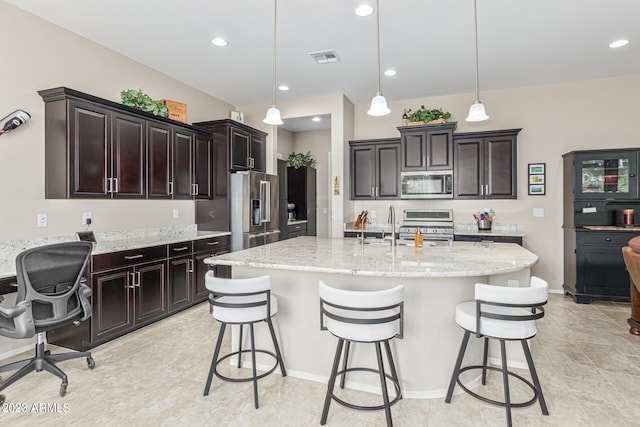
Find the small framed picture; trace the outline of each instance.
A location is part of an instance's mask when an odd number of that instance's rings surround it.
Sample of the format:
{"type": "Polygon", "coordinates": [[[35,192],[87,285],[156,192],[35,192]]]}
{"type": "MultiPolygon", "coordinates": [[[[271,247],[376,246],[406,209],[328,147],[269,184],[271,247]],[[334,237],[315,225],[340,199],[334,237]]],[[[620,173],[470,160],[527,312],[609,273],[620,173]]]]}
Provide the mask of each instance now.
{"type": "Polygon", "coordinates": [[[545,175],[546,163],[533,163],[528,165],[528,195],[545,195],[545,188],[546,182],[545,175]]]}
{"type": "Polygon", "coordinates": [[[241,123],[244,123],[244,116],[242,112],[236,111],[231,111],[230,114],[230,119],[241,123]]]}
{"type": "Polygon", "coordinates": [[[545,174],[545,163],[537,163],[535,164],[529,164],[528,166],[529,170],[529,174],[545,174]]]}
{"type": "Polygon", "coordinates": [[[529,175],[529,184],[544,184],[545,182],[545,175],[541,174],[542,175],[529,175]]]}
{"type": "Polygon", "coordinates": [[[541,184],[530,184],[529,186],[529,190],[528,194],[531,195],[544,195],[545,193],[545,185],[541,184]]]}

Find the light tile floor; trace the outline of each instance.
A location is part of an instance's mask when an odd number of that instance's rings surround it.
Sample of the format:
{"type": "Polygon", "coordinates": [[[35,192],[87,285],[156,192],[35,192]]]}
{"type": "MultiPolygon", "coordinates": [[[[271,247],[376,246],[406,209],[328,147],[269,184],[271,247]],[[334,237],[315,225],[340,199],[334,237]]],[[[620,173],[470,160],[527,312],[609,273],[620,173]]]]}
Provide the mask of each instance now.
{"type": "MultiPolygon", "coordinates": [[[[171,426],[318,426],[326,387],[319,383],[272,374],[259,382],[260,409],[254,410],[251,383],[229,383],[216,380],[208,397],[202,395],[218,325],[210,316],[205,303],[94,349],[95,370],[88,370],[83,359],[61,362],[60,366],[69,376],[69,392],[64,398],[58,395],[60,380],[45,372],[31,374],[5,390],[7,401],[0,415],[0,425],[15,426],[171,426]]],[[[628,304],[597,302],[587,305],[576,305],[569,297],[551,294],[545,318],[538,322],[539,335],[530,342],[550,412],[550,416],[543,416],[538,405],[513,410],[514,426],[640,426],[640,406],[638,400],[640,385],[640,338],[629,334],[626,322],[630,309],[628,304]]],[[[396,426],[501,426],[506,424],[504,409],[483,403],[465,394],[457,394],[449,405],[441,399],[403,399],[391,409],[396,426]]],[[[383,411],[367,412],[349,410],[334,403],[330,408],[328,426],[383,426],[385,422],[383,411]]],[[[487,391],[500,397],[501,379],[499,374],[491,375],[487,391]]],[[[372,395],[350,391],[348,393],[366,399],[372,395]]],[[[514,385],[515,398],[522,391],[514,385]]],[[[31,352],[22,354],[20,358],[30,356],[31,352]]]]}

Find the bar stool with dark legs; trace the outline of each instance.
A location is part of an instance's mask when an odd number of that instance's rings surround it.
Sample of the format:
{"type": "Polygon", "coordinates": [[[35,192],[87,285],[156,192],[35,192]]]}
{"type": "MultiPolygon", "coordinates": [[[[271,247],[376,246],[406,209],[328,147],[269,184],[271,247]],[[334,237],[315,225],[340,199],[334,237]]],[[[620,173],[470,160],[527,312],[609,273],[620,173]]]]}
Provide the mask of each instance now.
{"type": "Polygon", "coordinates": [[[389,343],[393,337],[402,338],[403,328],[403,312],[404,290],[403,286],[381,291],[351,291],[332,288],[320,280],[319,285],[321,324],[321,330],[327,330],[339,339],[328,384],[321,421],[322,425],[326,424],[330,404],[332,399],[344,406],[359,410],[385,410],[387,425],[392,426],[390,407],[401,399],[401,390],[389,343]],[[344,388],[346,374],[353,371],[375,372],[379,375],[384,404],[375,406],[360,406],[345,401],[336,396],[333,392],[337,376],[341,376],[341,387],[344,388]],[[378,369],[363,367],[347,367],[350,343],[374,343],[376,350],[378,369]],[[380,343],[384,343],[390,373],[386,373],[380,343]],[[387,385],[387,379],[391,381],[395,389],[395,397],[390,401],[387,385]],[[342,369],[338,371],[343,348],[346,342],[342,369]]]}
{"type": "Polygon", "coordinates": [[[548,284],[542,278],[531,277],[530,287],[519,288],[479,284],[475,284],[475,300],[459,304],[456,309],[456,323],[465,330],[462,342],[446,397],[445,402],[450,404],[456,382],[466,392],[482,401],[506,408],[507,425],[512,426],[511,408],[528,406],[538,401],[544,416],[549,414],[527,341],[537,335],[536,320],[544,316],[543,306],[548,300],[548,284]],[[482,369],[482,385],[486,385],[487,370],[502,371],[505,402],[492,400],[470,390],[460,381],[460,374],[466,370],[482,369]],[[522,376],[508,371],[505,341],[520,341],[526,358],[533,384],[522,376]],[[472,332],[479,338],[484,337],[483,364],[461,367],[464,354],[472,332]],[[533,397],[525,402],[511,403],[509,390],[509,375],[523,382],[533,390],[533,397]],[[487,365],[488,343],[489,339],[496,339],[500,341],[502,367],[498,368],[487,365]]]}
{"type": "Polygon", "coordinates": [[[214,375],[223,380],[233,382],[240,382],[253,381],[253,386],[255,409],[259,407],[258,399],[257,380],[269,375],[279,364],[282,376],[286,377],[286,371],[271,319],[278,311],[277,297],[270,292],[271,280],[269,276],[263,276],[245,279],[231,279],[215,277],[211,271],[205,275],[206,286],[210,293],[209,300],[213,317],[221,324],[203,396],[208,396],[214,375]],[[218,371],[218,365],[223,361],[237,355],[238,359],[238,368],[241,367],[241,354],[251,352],[252,364],[252,376],[242,378],[233,378],[225,376],[218,371]],[[223,356],[219,356],[226,325],[240,325],[240,340],[238,350],[223,356]],[[263,321],[267,323],[273,343],[275,353],[267,350],[255,349],[254,324],[263,321]],[[274,358],[276,364],[270,369],[258,376],[256,366],[256,353],[262,353],[267,354],[274,358]],[[243,325],[249,325],[251,349],[242,349],[242,329],[243,325]]]}

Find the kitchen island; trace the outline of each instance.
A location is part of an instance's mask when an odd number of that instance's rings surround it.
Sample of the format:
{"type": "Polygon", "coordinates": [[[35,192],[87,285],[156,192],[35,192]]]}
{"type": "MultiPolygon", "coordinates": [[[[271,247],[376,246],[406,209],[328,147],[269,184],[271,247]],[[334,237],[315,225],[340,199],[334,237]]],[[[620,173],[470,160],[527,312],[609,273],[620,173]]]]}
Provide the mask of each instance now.
{"type": "MultiPolygon", "coordinates": [[[[288,373],[293,376],[326,382],[335,350],[336,338],[326,331],[320,331],[318,280],[334,287],[355,290],[380,290],[402,284],[405,288],[404,323],[404,338],[391,340],[404,397],[444,397],[463,332],[455,323],[455,307],[460,302],[473,299],[475,283],[479,282],[514,286],[528,285],[530,268],[539,260],[536,255],[515,244],[455,242],[452,247],[426,247],[420,250],[407,246],[399,246],[393,251],[388,243],[364,245],[354,239],[331,239],[311,237],[300,237],[205,259],[205,263],[231,266],[234,279],[269,274],[272,278],[272,290],[278,295],[279,313],[274,319],[288,373]]],[[[347,386],[368,391],[380,392],[377,375],[353,373],[348,376],[347,386]]],[[[375,351],[359,343],[351,352],[353,366],[375,366],[375,351]]],[[[472,340],[465,361],[481,360],[481,340],[472,340]]],[[[267,329],[258,328],[257,346],[270,347],[267,329]]],[[[472,387],[477,378],[468,377],[462,379],[472,387]]]]}

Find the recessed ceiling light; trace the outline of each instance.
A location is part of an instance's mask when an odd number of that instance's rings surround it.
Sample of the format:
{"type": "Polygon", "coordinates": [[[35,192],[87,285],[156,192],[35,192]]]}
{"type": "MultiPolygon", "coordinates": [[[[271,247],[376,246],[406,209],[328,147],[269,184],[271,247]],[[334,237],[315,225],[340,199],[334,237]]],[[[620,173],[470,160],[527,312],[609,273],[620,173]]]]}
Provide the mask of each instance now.
{"type": "Polygon", "coordinates": [[[392,69],[389,69],[384,72],[385,77],[386,76],[394,76],[398,73],[396,71],[392,69]]]}
{"type": "Polygon", "coordinates": [[[316,116],[317,117],[313,117],[312,120],[313,122],[317,122],[321,121],[321,118],[316,116]]]}
{"type": "Polygon", "coordinates": [[[211,41],[212,44],[219,47],[223,47],[228,45],[228,43],[225,39],[218,37],[214,38],[211,41]]]}
{"type": "Polygon", "coordinates": [[[621,40],[617,40],[609,44],[609,47],[612,48],[616,48],[624,46],[628,44],[629,42],[629,40],[623,39],[619,39],[621,40]]]}
{"type": "Polygon", "coordinates": [[[367,4],[364,4],[359,6],[355,9],[355,13],[357,16],[364,17],[368,16],[372,14],[374,10],[372,6],[367,4]]]}
{"type": "Polygon", "coordinates": [[[278,89],[282,91],[288,91],[289,89],[289,87],[288,86],[283,84],[283,85],[278,86],[278,89]]]}

